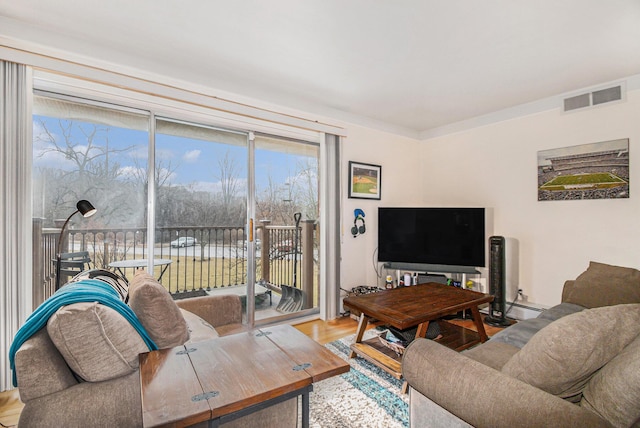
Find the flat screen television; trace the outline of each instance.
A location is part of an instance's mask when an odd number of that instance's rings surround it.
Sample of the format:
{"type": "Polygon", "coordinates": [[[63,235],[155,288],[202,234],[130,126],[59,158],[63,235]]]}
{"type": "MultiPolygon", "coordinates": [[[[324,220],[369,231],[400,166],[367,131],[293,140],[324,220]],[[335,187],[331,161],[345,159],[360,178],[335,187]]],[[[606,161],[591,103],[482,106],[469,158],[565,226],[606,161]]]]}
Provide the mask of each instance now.
{"type": "Polygon", "coordinates": [[[485,208],[479,208],[379,207],[378,212],[378,261],[393,264],[410,264],[429,265],[425,269],[449,268],[452,270],[439,270],[443,272],[457,272],[459,268],[485,267],[485,251],[487,244],[485,233],[485,208]]]}

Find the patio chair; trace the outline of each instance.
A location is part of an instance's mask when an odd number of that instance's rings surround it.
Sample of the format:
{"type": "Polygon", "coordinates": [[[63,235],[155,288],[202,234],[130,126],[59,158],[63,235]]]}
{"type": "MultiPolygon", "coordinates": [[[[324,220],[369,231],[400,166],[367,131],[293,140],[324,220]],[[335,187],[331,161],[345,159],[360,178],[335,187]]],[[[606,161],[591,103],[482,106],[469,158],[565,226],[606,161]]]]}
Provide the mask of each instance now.
{"type": "MultiPolygon", "coordinates": [[[[60,284],[66,283],[68,279],[89,268],[89,264],[91,261],[88,251],[80,251],[82,252],[65,253],[61,253],[60,258],[61,262],[60,273],[60,284]]],[[[54,264],[57,262],[54,258],[54,264]]]]}

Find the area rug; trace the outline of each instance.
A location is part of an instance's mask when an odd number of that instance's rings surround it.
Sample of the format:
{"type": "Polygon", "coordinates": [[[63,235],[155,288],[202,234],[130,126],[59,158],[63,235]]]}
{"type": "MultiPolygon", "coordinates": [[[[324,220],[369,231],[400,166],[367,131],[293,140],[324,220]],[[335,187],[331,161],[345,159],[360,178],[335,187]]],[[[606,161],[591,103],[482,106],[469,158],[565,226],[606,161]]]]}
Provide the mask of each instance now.
{"type": "MultiPolygon", "coordinates": [[[[328,427],[335,428],[400,428],[409,426],[408,394],[401,394],[402,380],[396,379],[374,365],[361,358],[349,358],[349,345],[354,341],[354,334],[330,343],[325,346],[334,353],[349,362],[351,366],[350,372],[314,384],[313,391],[310,397],[310,426],[320,428],[328,427]]],[[[367,331],[365,339],[374,333],[367,331]]]]}

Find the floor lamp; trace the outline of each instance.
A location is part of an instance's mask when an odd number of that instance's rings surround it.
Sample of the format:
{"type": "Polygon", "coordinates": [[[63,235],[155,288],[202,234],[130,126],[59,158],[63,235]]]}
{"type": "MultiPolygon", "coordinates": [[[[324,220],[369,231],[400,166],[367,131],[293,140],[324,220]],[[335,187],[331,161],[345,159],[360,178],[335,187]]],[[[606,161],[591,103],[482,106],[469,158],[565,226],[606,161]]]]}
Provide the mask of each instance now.
{"type": "Polygon", "coordinates": [[[61,248],[63,240],[65,230],[70,220],[76,213],[80,213],[84,218],[88,218],[96,213],[96,210],[90,202],[86,200],[79,200],[76,205],[77,210],[72,213],[66,220],[62,227],[59,238],[57,247],[56,260],[56,279],[55,290],[59,290],[60,286],[61,262],[61,248]]]}

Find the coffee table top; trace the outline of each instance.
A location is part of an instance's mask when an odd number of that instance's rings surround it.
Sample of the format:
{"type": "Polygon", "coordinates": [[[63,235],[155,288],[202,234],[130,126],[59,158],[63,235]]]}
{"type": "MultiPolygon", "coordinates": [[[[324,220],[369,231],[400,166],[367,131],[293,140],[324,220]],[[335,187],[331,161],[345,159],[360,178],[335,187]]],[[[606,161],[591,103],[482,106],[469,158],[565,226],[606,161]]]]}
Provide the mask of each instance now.
{"type": "Polygon", "coordinates": [[[310,385],[314,382],[349,371],[349,364],[293,327],[284,324],[217,338],[183,346],[140,354],[140,370],[144,427],[176,423],[187,425],[227,415],[310,385]]]}
{"type": "Polygon", "coordinates": [[[411,328],[421,323],[432,320],[470,308],[477,308],[478,305],[493,301],[493,296],[474,291],[437,283],[427,283],[413,286],[403,287],[357,296],[347,297],[343,301],[345,307],[358,310],[368,316],[401,329],[411,328]]]}

